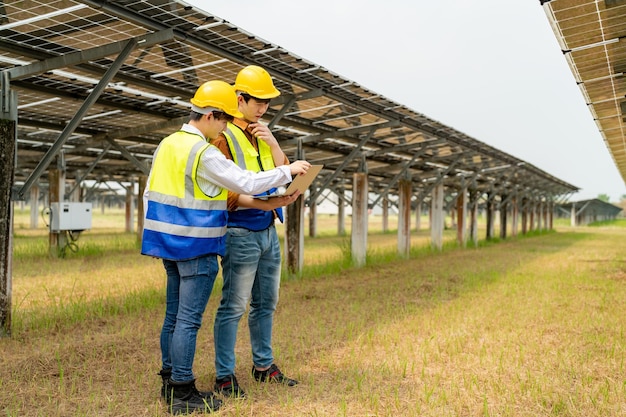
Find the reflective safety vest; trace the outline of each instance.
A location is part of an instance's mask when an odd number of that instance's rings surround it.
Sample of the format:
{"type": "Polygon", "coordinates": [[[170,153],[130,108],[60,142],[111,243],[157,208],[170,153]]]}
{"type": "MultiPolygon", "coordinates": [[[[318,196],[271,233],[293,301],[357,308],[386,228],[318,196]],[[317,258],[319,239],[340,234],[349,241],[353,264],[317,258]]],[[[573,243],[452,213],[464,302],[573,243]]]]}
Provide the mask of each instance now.
{"type": "MultiPolygon", "coordinates": [[[[264,141],[258,139],[258,152],[254,147],[241,129],[233,124],[228,122],[227,128],[223,133],[228,143],[231,154],[234,162],[243,169],[255,172],[259,172],[274,169],[275,167],[271,149],[264,141]]],[[[274,223],[274,216],[272,211],[267,211],[255,209],[239,207],[236,211],[229,212],[228,221],[228,227],[240,227],[255,231],[265,230],[274,223]]],[[[275,211],[281,222],[283,221],[282,207],[275,210],[275,211]]],[[[277,190],[273,188],[263,194],[271,194],[277,190]]]]}
{"type": "Polygon", "coordinates": [[[225,255],[225,237],[227,222],[227,189],[217,188],[217,194],[212,196],[206,195],[199,187],[196,178],[197,168],[202,155],[210,145],[200,135],[179,131],[169,136],[162,141],[156,150],[148,186],[146,215],[144,225],[141,254],[177,261],[187,260],[210,254],[225,255]]]}

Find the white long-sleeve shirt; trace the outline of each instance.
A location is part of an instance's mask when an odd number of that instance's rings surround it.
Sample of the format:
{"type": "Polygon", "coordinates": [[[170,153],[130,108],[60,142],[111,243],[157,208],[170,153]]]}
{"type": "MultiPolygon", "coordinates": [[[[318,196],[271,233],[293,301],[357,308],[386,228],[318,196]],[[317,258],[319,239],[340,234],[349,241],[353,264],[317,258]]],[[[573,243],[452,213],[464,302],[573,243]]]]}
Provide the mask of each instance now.
{"type": "MultiPolygon", "coordinates": [[[[198,185],[206,195],[216,195],[223,188],[242,194],[251,195],[262,193],[273,187],[278,187],[286,184],[292,181],[291,171],[288,165],[280,166],[274,169],[257,173],[250,171],[243,170],[232,161],[227,159],[220,150],[213,146],[209,146],[204,152],[199,162],[196,177],[198,185]]],[[[199,135],[204,137],[200,130],[189,124],[183,124],[181,131],[199,135]]],[[[147,208],[147,194],[149,190],[150,178],[148,178],[147,186],[143,197],[144,201],[144,208],[147,208]]]]}

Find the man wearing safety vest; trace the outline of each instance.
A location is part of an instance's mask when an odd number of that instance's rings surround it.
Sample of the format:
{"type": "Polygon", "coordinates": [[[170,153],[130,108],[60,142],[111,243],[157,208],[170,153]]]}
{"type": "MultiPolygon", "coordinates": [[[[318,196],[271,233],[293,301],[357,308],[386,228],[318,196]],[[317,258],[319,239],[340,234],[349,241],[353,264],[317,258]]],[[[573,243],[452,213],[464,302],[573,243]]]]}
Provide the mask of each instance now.
{"type": "Polygon", "coordinates": [[[141,254],[162,259],[167,277],[165,317],[160,338],[162,361],[161,377],[163,382],[161,393],[173,414],[218,410],[222,402],[211,392],[201,392],[197,390],[192,369],[196,346],[196,337],[218,270],[217,255],[224,256],[227,215],[227,189],[248,194],[254,194],[290,182],[293,176],[305,172],[311,164],[305,161],[297,161],[290,165],[259,173],[243,170],[231,161],[227,160],[219,150],[207,142],[226,128],[227,121],[240,114],[237,108],[237,97],[232,86],[222,81],[209,81],[200,86],[191,100],[190,120],[181,129],[162,140],[155,153],[144,197],[145,216],[141,254]]]}
{"type": "MultiPolygon", "coordinates": [[[[299,195],[258,199],[244,193],[228,192],[228,211],[227,250],[222,262],[223,289],[221,302],[216,314],[214,329],[216,376],[215,390],[223,395],[238,398],[245,398],[245,391],[239,386],[235,373],[235,348],[238,325],[250,301],[248,320],[253,361],[252,375],[257,381],[281,383],[290,386],[297,385],[297,381],[285,376],[274,362],[272,347],[272,331],[274,314],[278,300],[281,270],[281,251],[274,223],[276,218],[283,220],[281,207],[293,203],[299,195]]],[[[259,66],[251,65],[242,69],[237,75],[234,87],[238,95],[239,111],[244,115],[228,123],[226,130],[212,143],[241,168],[255,172],[262,172],[290,163],[268,127],[259,121],[269,108],[270,100],[280,95],[267,71],[259,66]]]]}

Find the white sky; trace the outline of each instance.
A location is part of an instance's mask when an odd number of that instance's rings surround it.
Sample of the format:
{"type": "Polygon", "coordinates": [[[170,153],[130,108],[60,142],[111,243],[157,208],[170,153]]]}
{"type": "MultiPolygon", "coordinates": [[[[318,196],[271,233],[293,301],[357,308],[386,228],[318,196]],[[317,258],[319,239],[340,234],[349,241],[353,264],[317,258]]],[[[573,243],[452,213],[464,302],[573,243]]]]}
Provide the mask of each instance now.
{"type": "Polygon", "coordinates": [[[296,0],[232,1],[185,0],[190,4],[221,18],[266,41],[270,42],[399,103],[511,155],[531,163],[540,169],[581,189],[571,200],[594,198],[601,194],[608,194],[612,202],[617,202],[626,192],[626,188],[561,51],[539,0],[457,0],[437,1],[415,0],[328,0],[302,1],[296,0]]]}

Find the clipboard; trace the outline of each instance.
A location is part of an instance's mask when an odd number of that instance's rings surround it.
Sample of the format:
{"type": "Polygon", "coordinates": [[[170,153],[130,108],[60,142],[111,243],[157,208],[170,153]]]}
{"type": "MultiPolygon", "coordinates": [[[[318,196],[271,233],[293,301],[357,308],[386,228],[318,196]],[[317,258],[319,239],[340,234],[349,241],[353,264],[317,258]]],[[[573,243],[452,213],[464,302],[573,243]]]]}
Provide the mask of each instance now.
{"type": "Polygon", "coordinates": [[[288,196],[293,194],[299,190],[302,195],[306,191],[323,167],[323,165],[312,165],[305,174],[299,175],[295,177],[287,188],[281,187],[275,192],[271,194],[260,195],[254,196],[254,198],[265,199],[275,197],[288,196]]]}

